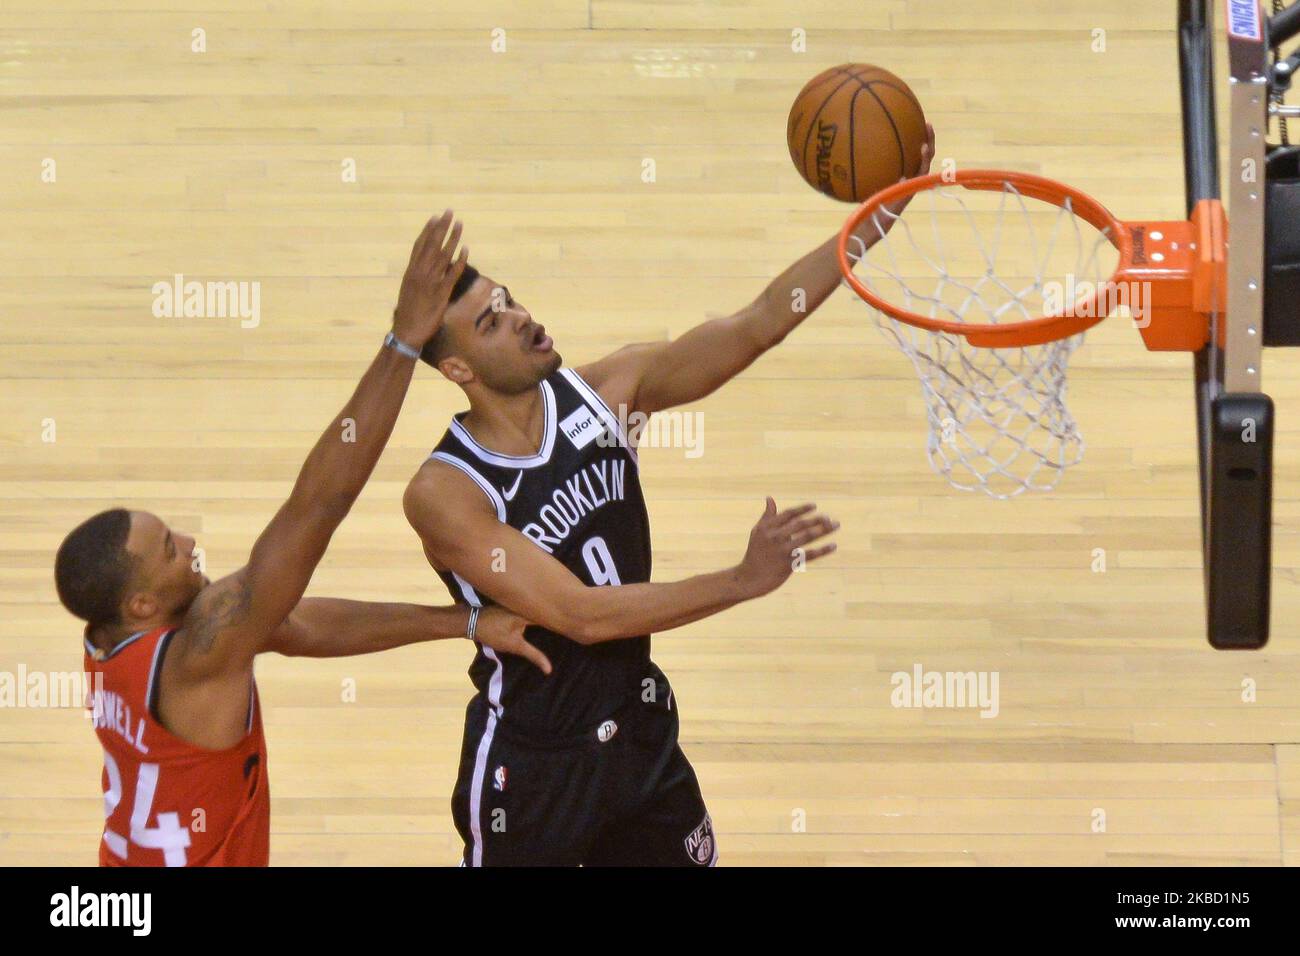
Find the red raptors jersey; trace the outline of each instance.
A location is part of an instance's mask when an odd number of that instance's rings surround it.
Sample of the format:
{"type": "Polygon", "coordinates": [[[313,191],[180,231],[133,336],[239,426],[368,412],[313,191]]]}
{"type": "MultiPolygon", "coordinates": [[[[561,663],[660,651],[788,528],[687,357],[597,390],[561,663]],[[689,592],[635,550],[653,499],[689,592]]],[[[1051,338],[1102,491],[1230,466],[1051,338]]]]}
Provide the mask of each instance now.
{"type": "Polygon", "coordinates": [[[95,730],[104,750],[103,790],[106,822],[99,852],[101,866],[267,866],[269,857],[269,795],[266,748],[255,684],[251,690],[248,732],[238,744],[223,750],[211,750],[190,744],[170,734],[155,717],[157,685],[164,655],[175,629],[163,628],[129,637],[103,659],[95,660],[96,649],[87,641],[85,667],[91,683],[90,707],[95,730]]]}

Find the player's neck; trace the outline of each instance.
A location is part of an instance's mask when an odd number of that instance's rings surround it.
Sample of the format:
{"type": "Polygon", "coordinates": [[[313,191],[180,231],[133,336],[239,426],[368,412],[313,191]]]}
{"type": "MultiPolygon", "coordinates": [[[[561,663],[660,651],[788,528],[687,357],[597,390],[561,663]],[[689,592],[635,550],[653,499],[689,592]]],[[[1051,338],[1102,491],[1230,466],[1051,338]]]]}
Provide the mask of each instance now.
{"type": "Polygon", "coordinates": [[[478,443],[491,451],[506,455],[529,456],[537,453],[542,445],[545,426],[545,406],[540,386],[511,395],[492,392],[484,392],[470,395],[471,408],[461,423],[478,443]]]}
{"type": "Polygon", "coordinates": [[[160,627],[161,623],[142,622],[134,624],[87,626],[85,630],[86,639],[94,647],[106,655],[111,653],[121,644],[135,634],[146,633],[160,627]]]}

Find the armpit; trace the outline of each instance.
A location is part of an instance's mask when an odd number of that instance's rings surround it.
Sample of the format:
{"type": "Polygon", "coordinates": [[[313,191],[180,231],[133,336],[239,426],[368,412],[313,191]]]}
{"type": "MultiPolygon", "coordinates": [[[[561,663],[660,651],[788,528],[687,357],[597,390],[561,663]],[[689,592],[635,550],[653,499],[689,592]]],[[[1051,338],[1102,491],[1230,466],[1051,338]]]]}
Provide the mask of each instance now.
{"type": "Polygon", "coordinates": [[[189,610],[182,628],[183,643],[186,648],[202,654],[211,649],[217,635],[221,630],[241,623],[246,619],[251,603],[251,590],[245,574],[241,571],[211,585],[201,593],[189,610]]]}

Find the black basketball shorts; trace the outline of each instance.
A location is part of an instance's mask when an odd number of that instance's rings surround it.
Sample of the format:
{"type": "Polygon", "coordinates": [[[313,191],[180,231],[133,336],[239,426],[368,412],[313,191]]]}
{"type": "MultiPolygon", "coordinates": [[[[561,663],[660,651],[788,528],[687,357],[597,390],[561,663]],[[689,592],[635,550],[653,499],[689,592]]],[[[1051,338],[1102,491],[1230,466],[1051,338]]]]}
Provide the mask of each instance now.
{"type": "Polygon", "coordinates": [[[477,695],[468,708],[458,780],[452,798],[453,819],[464,843],[462,866],[713,866],[718,855],[712,824],[693,769],[679,746],[677,704],[666,681],[659,677],[655,702],[629,702],[578,738],[546,742],[521,737],[477,695]]]}

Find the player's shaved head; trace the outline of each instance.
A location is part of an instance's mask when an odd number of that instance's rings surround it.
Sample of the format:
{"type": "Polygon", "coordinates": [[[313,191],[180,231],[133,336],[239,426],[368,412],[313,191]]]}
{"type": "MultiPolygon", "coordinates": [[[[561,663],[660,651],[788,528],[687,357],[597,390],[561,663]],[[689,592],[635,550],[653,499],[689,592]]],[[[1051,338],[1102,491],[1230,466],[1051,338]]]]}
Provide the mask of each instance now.
{"type": "Polygon", "coordinates": [[[131,513],[124,508],[114,508],[100,513],[85,521],[66,536],[57,553],[55,565],[56,587],[60,601],[73,615],[93,625],[114,625],[121,623],[121,605],[134,574],[136,561],[126,547],[131,528],[131,513]]]}
{"type": "Polygon", "coordinates": [[[93,629],[138,628],[142,625],[168,623],[182,614],[208,581],[195,557],[196,544],[193,537],[172,529],[153,513],[116,508],[96,514],[69,533],[58,550],[55,563],[56,586],[61,602],[73,615],[87,622],[93,629]]]}

